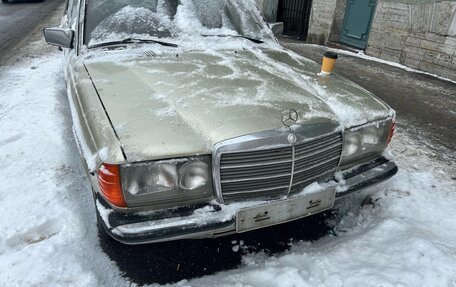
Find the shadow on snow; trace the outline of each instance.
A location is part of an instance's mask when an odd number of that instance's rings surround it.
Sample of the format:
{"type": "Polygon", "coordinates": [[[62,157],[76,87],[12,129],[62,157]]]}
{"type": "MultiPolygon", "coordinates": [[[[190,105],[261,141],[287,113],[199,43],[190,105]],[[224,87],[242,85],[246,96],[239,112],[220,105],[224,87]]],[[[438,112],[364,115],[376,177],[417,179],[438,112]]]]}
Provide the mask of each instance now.
{"type": "Polygon", "coordinates": [[[184,279],[190,279],[212,274],[222,271],[236,268],[241,265],[243,255],[262,251],[270,255],[283,252],[289,248],[292,242],[315,240],[327,235],[331,229],[327,223],[328,214],[322,214],[281,225],[244,233],[213,239],[183,240],[161,243],[131,246],[122,244],[110,238],[100,237],[100,244],[104,252],[116,263],[123,274],[127,279],[138,284],[146,284],[157,283],[162,284],[178,282],[184,279]],[[239,250],[235,251],[235,245],[239,245],[239,250]],[[240,247],[240,241],[244,242],[240,247]]]}

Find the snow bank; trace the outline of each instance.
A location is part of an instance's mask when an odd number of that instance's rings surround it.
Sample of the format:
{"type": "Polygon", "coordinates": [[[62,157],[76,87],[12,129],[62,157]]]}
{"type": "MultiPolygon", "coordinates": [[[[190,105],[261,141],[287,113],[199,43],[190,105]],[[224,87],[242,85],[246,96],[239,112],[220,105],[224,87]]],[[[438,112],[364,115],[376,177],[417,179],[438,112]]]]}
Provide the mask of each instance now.
{"type": "Polygon", "coordinates": [[[71,118],[61,68],[60,54],[53,54],[45,58],[25,59],[23,63],[13,67],[0,67],[0,159],[2,163],[0,170],[0,206],[2,213],[0,224],[0,286],[75,286],[122,285],[118,272],[98,246],[94,207],[90,189],[81,164],[73,137],[71,118]]]}

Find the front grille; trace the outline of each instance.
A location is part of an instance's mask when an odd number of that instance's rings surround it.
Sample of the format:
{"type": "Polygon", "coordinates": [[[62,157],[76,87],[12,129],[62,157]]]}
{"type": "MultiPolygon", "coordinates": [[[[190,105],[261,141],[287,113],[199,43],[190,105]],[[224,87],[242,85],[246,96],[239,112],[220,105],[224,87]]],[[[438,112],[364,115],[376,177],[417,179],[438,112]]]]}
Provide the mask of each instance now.
{"type": "Polygon", "coordinates": [[[287,194],[291,185],[291,192],[296,192],[309,183],[327,178],[333,175],[338,165],[342,149],[342,136],[340,132],[336,132],[306,141],[293,146],[272,149],[248,151],[221,154],[220,161],[220,183],[221,193],[225,202],[278,198],[287,194]],[[293,167],[293,151],[294,153],[294,170],[293,167]],[[291,182],[292,171],[294,180],[291,182]]]}
{"type": "Polygon", "coordinates": [[[220,161],[220,169],[221,187],[224,200],[229,201],[259,198],[268,198],[282,195],[288,190],[291,178],[292,164],[292,146],[281,148],[255,151],[232,153],[222,154],[220,161]]]}
{"type": "Polygon", "coordinates": [[[335,133],[317,139],[315,140],[303,143],[295,147],[295,160],[294,173],[292,185],[292,192],[300,191],[302,187],[316,181],[320,181],[332,177],[338,165],[342,150],[342,133],[335,133]]]}

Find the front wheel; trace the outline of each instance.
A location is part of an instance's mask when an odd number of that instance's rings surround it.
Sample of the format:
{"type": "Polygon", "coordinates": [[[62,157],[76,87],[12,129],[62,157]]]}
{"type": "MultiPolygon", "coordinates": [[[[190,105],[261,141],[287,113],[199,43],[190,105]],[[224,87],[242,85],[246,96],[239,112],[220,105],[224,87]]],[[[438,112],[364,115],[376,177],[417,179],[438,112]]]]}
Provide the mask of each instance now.
{"type": "Polygon", "coordinates": [[[1,0],[2,3],[7,3],[9,1],[7,0],[1,0]]]}

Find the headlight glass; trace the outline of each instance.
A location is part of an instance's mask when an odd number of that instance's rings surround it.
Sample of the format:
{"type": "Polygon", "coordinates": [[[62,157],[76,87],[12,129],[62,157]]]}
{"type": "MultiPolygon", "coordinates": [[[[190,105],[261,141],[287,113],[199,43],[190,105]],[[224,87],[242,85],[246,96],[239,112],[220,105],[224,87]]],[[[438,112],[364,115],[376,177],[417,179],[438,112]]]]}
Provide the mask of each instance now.
{"type": "Polygon", "coordinates": [[[361,142],[362,138],[361,134],[358,132],[353,132],[349,133],[346,133],[345,138],[345,140],[342,155],[344,157],[348,157],[352,156],[358,152],[361,146],[361,142]]]}
{"type": "Polygon", "coordinates": [[[129,166],[122,169],[124,191],[126,190],[133,195],[138,195],[175,189],[177,185],[177,165],[165,162],[163,163],[157,162],[155,163],[140,163],[129,166]]]}
{"type": "Polygon", "coordinates": [[[372,159],[377,156],[380,156],[384,150],[386,146],[389,133],[392,123],[392,119],[384,121],[369,124],[364,126],[351,129],[345,131],[344,144],[342,152],[342,157],[341,166],[355,165],[364,161],[372,159]]]}
{"type": "Polygon", "coordinates": [[[199,161],[189,162],[183,165],[181,169],[180,176],[180,188],[187,190],[193,190],[200,187],[205,185],[209,179],[209,173],[208,166],[205,162],[199,161]]]}
{"type": "Polygon", "coordinates": [[[122,187],[126,202],[130,207],[141,206],[151,206],[156,205],[162,208],[185,204],[189,204],[208,201],[212,199],[213,195],[211,169],[211,156],[201,156],[203,157],[185,158],[170,160],[129,164],[122,166],[120,171],[122,187]]]}

